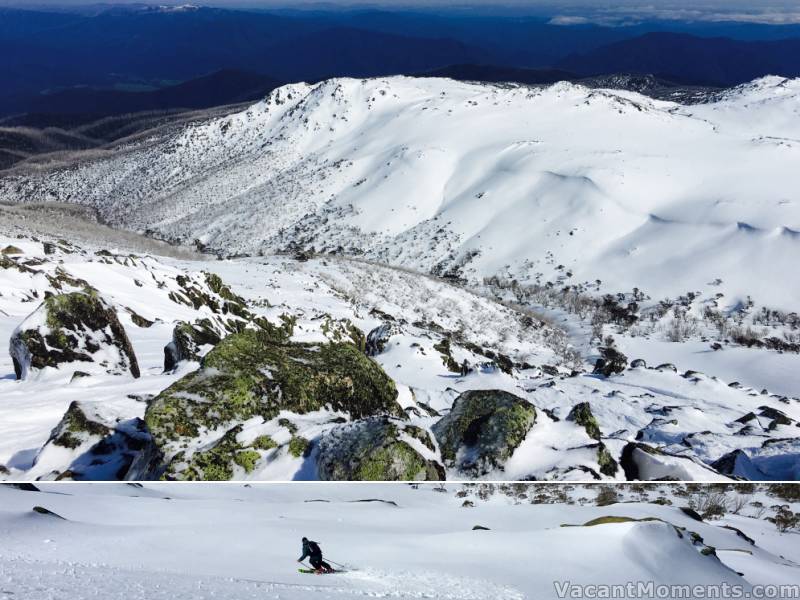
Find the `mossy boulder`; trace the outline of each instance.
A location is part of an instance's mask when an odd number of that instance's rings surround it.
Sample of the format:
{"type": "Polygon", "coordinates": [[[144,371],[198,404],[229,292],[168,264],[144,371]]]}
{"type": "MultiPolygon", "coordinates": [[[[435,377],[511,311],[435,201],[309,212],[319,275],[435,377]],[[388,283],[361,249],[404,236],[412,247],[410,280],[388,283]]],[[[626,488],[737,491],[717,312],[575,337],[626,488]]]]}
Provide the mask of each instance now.
{"type": "Polygon", "coordinates": [[[43,465],[60,465],[59,469],[39,476],[45,479],[106,480],[127,478],[132,463],[153,443],[142,420],[137,418],[117,422],[116,418],[102,416],[103,402],[73,401],[43,447],[38,453],[34,462],[40,472],[43,465]],[[65,455],[72,457],[65,461],[65,455]]]}
{"type": "Polygon", "coordinates": [[[187,375],[159,394],[148,406],[145,420],[159,447],[168,455],[176,443],[256,417],[271,421],[283,410],[301,414],[324,409],[343,412],[355,418],[384,414],[402,416],[402,409],[396,401],[397,391],[393,381],[355,346],[347,343],[307,344],[278,341],[265,330],[248,329],[225,338],[204,357],[200,369],[187,375]]]}
{"type": "Polygon", "coordinates": [[[605,475],[611,477],[616,476],[619,466],[617,462],[610,453],[606,447],[601,441],[597,445],[597,459],[600,472],[605,475]]]}
{"type": "Polygon", "coordinates": [[[210,319],[198,319],[195,323],[179,322],[173,329],[172,341],[164,347],[164,372],[173,371],[179,363],[186,360],[200,360],[204,346],[214,346],[220,342],[223,337],[210,319]]]}
{"type": "Polygon", "coordinates": [[[138,363],[129,339],[113,308],[109,305],[92,288],[82,291],[49,296],[13,333],[10,344],[10,351],[17,379],[25,379],[30,371],[49,367],[56,368],[69,363],[95,363],[109,373],[118,374],[129,372],[136,378],[140,375],[138,363]]]}
{"type": "Polygon", "coordinates": [[[249,473],[253,471],[261,455],[251,448],[246,448],[237,439],[243,428],[238,425],[229,430],[218,440],[206,448],[195,452],[186,460],[182,452],[175,456],[164,472],[160,474],[161,479],[170,480],[199,481],[226,481],[232,479],[237,465],[249,473]]]}
{"type": "Polygon", "coordinates": [[[81,403],[73,401],[57,426],[52,432],[49,441],[54,445],[74,450],[88,441],[95,443],[104,437],[110,434],[111,430],[96,419],[90,418],[81,403]]]}
{"type": "Polygon", "coordinates": [[[334,342],[350,342],[356,346],[360,351],[365,352],[366,339],[363,332],[348,319],[333,319],[330,315],[326,315],[321,326],[321,330],[327,339],[334,342]]]}
{"type": "Polygon", "coordinates": [[[574,406],[566,418],[567,421],[571,421],[584,428],[589,437],[599,440],[601,436],[601,432],[597,421],[592,412],[588,402],[583,402],[574,406]]]}
{"type": "Polygon", "coordinates": [[[524,399],[502,390],[471,390],[463,393],[456,399],[450,412],[433,426],[432,430],[437,439],[446,465],[472,475],[482,475],[502,466],[524,439],[536,420],[536,408],[524,399]]]}
{"type": "Polygon", "coordinates": [[[389,417],[373,417],[336,427],[322,439],[317,461],[319,478],[330,481],[402,481],[443,480],[445,476],[443,467],[435,461],[424,457],[414,446],[424,437],[423,445],[429,447],[433,445],[427,432],[417,427],[389,417]]]}

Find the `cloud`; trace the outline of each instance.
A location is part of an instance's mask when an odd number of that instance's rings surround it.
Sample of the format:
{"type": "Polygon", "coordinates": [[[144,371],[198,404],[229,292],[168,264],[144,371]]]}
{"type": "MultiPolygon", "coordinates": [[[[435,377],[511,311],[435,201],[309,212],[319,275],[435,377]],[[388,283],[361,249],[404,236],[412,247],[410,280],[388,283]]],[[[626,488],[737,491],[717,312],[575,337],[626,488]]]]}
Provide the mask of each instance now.
{"type": "Polygon", "coordinates": [[[593,22],[589,17],[582,16],[558,15],[551,18],[548,22],[548,24],[555,25],[565,25],[563,26],[576,25],[587,24],[593,22]]]}
{"type": "Polygon", "coordinates": [[[574,25],[593,24],[607,26],[622,26],[653,20],[710,23],[747,23],[773,25],[783,25],[800,24],[800,10],[779,6],[763,6],[758,9],[733,4],[728,7],[712,1],[690,7],[681,2],[664,3],[657,5],[621,1],[612,8],[598,6],[587,1],[582,7],[579,2],[570,6],[570,14],[556,14],[548,22],[553,25],[569,26],[574,25]]]}

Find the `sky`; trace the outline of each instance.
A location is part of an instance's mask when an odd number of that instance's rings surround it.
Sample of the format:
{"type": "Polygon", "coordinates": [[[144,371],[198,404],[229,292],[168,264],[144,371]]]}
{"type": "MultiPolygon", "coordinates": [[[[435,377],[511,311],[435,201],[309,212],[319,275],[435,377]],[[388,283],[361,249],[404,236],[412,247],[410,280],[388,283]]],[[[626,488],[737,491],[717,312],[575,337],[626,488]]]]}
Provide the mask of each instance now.
{"type": "Polygon", "coordinates": [[[554,24],[569,25],[585,23],[596,23],[612,25],[638,20],[660,19],[665,20],[731,22],[753,22],[773,24],[800,23],[800,0],[324,0],[99,0],[8,0],[0,0],[0,5],[30,6],[34,4],[39,5],[123,4],[188,4],[225,7],[308,8],[362,7],[368,6],[393,8],[422,7],[438,8],[457,7],[475,10],[520,13],[549,16],[554,24]]]}

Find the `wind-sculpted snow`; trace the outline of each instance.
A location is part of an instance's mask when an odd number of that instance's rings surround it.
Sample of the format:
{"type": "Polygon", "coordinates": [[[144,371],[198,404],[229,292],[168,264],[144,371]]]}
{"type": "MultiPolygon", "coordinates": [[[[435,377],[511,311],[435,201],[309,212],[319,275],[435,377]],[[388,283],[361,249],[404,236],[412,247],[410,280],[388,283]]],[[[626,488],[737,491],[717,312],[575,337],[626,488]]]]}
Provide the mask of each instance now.
{"type": "Polygon", "coordinates": [[[458,274],[474,281],[488,275],[507,274],[521,281],[562,280],[572,283],[602,281],[604,289],[614,292],[638,287],[655,298],[698,290],[722,294],[729,307],[750,294],[757,304],[796,311],[800,285],[788,276],[800,252],[800,203],[796,190],[800,189],[800,81],[768,77],[718,95],[706,104],[679,105],[624,91],[596,90],[565,83],[539,88],[396,77],[370,80],[336,79],[313,85],[297,84],[275,90],[267,99],[237,114],[202,122],[121,149],[111,157],[48,173],[8,178],[0,182],[0,199],[13,202],[56,200],[92,205],[112,224],[190,242],[195,239],[225,254],[268,252],[294,246],[358,254],[419,270],[458,274]]]}
{"type": "MultiPolygon", "coordinates": [[[[657,585],[738,585],[743,593],[752,591],[752,586],[796,584],[799,557],[794,533],[778,534],[774,525],[757,514],[749,504],[737,514],[717,515],[714,520],[696,521],[678,508],[703,498],[703,491],[690,492],[681,486],[641,486],[639,492],[619,486],[619,496],[606,506],[596,506],[597,490],[584,486],[509,485],[500,493],[495,486],[434,488],[423,484],[417,490],[403,485],[209,485],[148,484],[134,487],[121,484],[40,484],[41,492],[23,491],[0,485],[0,530],[4,535],[0,560],[0,594],[32,600],[103,598],[107,600],[180,600],[222,598],[282,600],[382,598],[444,600],[516,600],[558,597],[556,585],[622,585],[635,582],[657,585]],[[302,535],[319,541],[326,557],[345,571],[328,577],[298,574],[296,561],[302,535]],[[38,505],[59,515],[62,519],[32,511],[38,505]]],[[[777,498],[758,488],[751,493],[724,492],[730,500],[739,497],[768,506],[777,498]]],[[[798,502],[786,502],[796,512],[798,502]]]]}

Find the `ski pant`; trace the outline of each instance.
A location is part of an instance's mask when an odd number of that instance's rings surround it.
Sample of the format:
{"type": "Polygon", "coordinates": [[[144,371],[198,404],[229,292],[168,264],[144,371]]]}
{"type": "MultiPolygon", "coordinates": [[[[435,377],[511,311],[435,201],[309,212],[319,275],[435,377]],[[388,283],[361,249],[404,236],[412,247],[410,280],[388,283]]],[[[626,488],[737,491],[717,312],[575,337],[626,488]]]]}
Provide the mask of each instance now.
{"type": "Polygon", "coordinates": [[[328,563],[323,560],[321,556],[310,556],[310,562],[313,567],[318,570],[330,571],[333,568],[328,563]]]}

